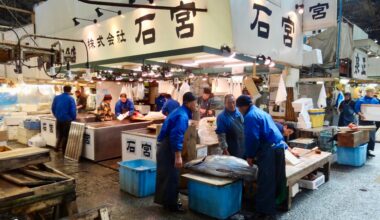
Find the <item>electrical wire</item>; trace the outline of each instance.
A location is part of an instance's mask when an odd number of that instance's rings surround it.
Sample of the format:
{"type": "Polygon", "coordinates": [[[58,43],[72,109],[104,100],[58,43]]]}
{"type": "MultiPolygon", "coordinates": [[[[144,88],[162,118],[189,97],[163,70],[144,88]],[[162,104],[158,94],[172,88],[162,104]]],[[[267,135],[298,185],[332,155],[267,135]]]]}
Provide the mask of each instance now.
{"type": "MultiPolygon", "coordinates": [[[[29,34],[23,26],[18,20],[17,18],[14,14],[8,7],[9,6],[5,4],[3,0],[0,0],[1,4],[5,6],[5,8],[14,19],[20,27],[26,34],[29,34]]],[[[34,42],[35,46],[39,47],[35,40],[31,37],[29,38],[34,42]]]]}

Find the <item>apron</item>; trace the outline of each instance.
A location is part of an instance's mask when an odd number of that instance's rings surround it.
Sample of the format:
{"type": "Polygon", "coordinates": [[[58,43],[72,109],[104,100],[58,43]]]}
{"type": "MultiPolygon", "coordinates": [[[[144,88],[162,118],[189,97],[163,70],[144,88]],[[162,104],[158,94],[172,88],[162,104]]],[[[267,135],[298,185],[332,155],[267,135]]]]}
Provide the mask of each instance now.
{"type": "Polygon", "coordinates": [[[154,198],[154,202],[158,204],[162,205],[168,208],[177,208],[178,196],[179,172],[179,170],[175,168],[174,163],[175,165],[175,153],[171,151],[170,142],[170,138],[166,137],[162,142],[158,142],[157,147],[156,160],[157,158],[157,168],[156,185],[156,189],[154,198]]]}
{"type": "MultiPolygon", "coordinates": [[[[370,136],[369,134],[370,138],[368,144],[367,151],[368,153],[368,150],[372,150],[373,151],[375,146],[376,134],[376,129],[371,131],[370,132],[370,136]]],[[[359,125],[375,125],[375,122],[371,121],[365,121],[359,120],[359,125]]]]}
{"type": "Polygon", "coordinates": [[[270,215],[276,215],[276,171],[275,150],[272,146],[272,144],[267,143],[263,143],[257,153],[257,164],[258,168],[257,191],[254,196],[255,200],[255,212],[270,215]]]}
{"type": "Polygon", "coordinates": [[[351,123],[356,123],[355,112],[351,105],[351,102],[353,101],[351,101],[347,103],[343,102],[342,105],[344,105],[343,108],[343,110],[339,117],[339,126],[347,126],[351,123]]]}
{"type": "Polygon", "coordinates": [[[244,126],[243,121],[241,117],[233,117],[229,114],[227,112],[228,118],[229,116],[232,122],[231,127],[228,131],[226,135],[226,140],[228,147],[228,152],[233,156],[244,159],[244,155],[245,151],[244,144],[244,126]]]}

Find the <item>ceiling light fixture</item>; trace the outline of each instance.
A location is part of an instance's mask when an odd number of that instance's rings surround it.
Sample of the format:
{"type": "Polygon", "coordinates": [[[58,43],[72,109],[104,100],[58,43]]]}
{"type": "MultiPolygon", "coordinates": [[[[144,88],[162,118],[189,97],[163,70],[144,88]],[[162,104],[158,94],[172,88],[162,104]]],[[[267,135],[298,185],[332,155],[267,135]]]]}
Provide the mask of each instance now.
{"type": "Polygon", "coordinates": [[[121,10],[115,11],[107,9],[101,8],[99,8],[99,7],[95,9],[96,12],[98,17],[101,17],[104,13],[103,14],[100,10],[106,11],[118,14],[119,15],[121,15],[121,10]]]}
{"type": "Polygon", "coordinates": [[[81,20],[88,21],[92,22],[96,24],[97,22],[97,20],[96,19],[90,20],[91,19],[86,19],[75,17],[71,20],[73,20],[75,26],[77,26],[81,23],[77,20],[81,20]]]}
{"type": "Polygon", "coordinates": [[[295,9],[296,7],[296,9],[299,14],[303,14],[304,12],[304,4],[296,4],[295,9]]]}

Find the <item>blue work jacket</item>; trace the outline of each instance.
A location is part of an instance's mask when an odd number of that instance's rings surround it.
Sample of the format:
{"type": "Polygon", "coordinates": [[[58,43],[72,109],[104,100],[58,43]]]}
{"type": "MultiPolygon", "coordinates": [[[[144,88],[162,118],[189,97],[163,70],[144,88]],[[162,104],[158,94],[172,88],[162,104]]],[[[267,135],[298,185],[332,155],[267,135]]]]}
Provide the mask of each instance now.
{"type": "Polygon", "coordinates": [[[270,115],[253,105],[252,105],[247,112],[244,117],[244,124],[245,146],[245,153],[248,158],[252,158],[256,156],[256,154],[260,147],[270,146],[274,148],[282,148],[286,149],[288,147],[284,141],[283,136],[270,115]]]}
{"type": "Polygon", "coordinates": [[[184,135],[188,127],[188,121],[192,118],[192,114],[190,110],[186,106],[182,105],[182,106],[178,108],[167,117],[163,124],[162,128],[158,137],[158,142],[162,142],[164,139],[169,137],[170,141],[170,146],[173,152],[182,151],[184,135]]]}
{"type": "Polygon", "coordinates": [[[72,97],[67,93],[62,93],[62,94],[55,97],[52,104],[52,112],[55,117],[56,117],[57,121],[64,122],[72,121],[76,120],[76,116],[77,114],[76,110],[76,106],[74,98],[72,97]]]}
{"type": "Polygon", "coordinates": [[[165,103],[162,109],[162,113],[165,115],[168,115],[180,106],[179,102],[176,102],[178,101],[172,99],[168,99],[165,103]]]}
{"type": "Polygon", "coordinates": [[[226,141],[229,153],[233,156],[241,158],[244,158],[244,119],[241,113],[237,110],[230,112],[225,109],[217,117],[217,126],[216,133],[219,135],[224,133],[226,137],[226,141]]]}
{"type": "Polygon", "coordinates": [[[379,100],[374,97],[370,98],[372,97],[363,96],[365,97],[360,98],[356,101],[355,108],[355,112],[357,113],[361,112],[361,105],[364,104],[380,104],[379,100]]]}
{"type": "Polygon", "coordinates": [[[129,116],[133,115],[134,111],[134,106],[133,102],[129,99],[126,99],[128,100],[124,103],[120,100],[119,99],[115,106],[115,113],[117,117],[121,114],[123,114],[129,111],[129,116]]]}

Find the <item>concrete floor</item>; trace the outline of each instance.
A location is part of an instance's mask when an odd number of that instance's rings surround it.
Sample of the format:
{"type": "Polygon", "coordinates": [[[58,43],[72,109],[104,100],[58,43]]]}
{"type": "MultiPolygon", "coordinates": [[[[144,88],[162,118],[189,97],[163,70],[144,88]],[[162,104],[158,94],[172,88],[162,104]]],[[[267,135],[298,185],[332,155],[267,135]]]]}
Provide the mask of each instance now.
{"type": "MultiPolygon", "coordinates": [[[[343,220],[356,219],[361,220],[372,219],[370,220],[380,219],[380,144],[377,144],[376,157],[368,161],[364,167],[356,168],[334,165],[332,169],[330,181],[314,191],[304,190],[294,198],[291,211],[284,213],[278,215],[278,219],[285,220],[310,220],[325,219],[343,220]]],[[[79,164],[62,159],[62,154],[52,153],[54,159],[48,164],[74,177],[77,182],[77,203],[81,212],[90,209],[106,204],[111,207],[111,215],[113,220],[132,219],[146,220],[173,219],[209,219],[205,216],[189,211],[185,215],[181,215],[169,213],[153,203],[153,197],[143,198],[136,198],[119,190],[118,177],[118,172],[100,165],[84,160],[82,160],[79,164]]],[[[181,196],[186,207],[187,204],[187,196],[181,196]]]]}

